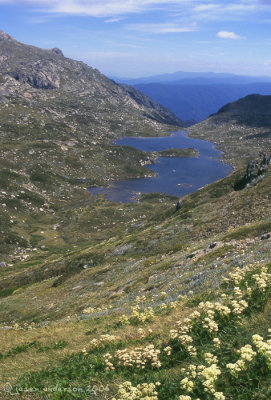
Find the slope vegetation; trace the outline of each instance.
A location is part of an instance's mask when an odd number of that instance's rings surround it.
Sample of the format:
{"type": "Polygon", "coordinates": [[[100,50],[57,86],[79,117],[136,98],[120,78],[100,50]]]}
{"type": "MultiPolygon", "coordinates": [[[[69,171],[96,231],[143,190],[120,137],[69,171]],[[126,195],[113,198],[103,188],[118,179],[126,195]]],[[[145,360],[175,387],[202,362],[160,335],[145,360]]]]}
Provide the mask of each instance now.
{"type": "MultiPolygon", "coordinates": [[[[88,246],[81,243],[58,257],[45,252],[4,271],[3,278],[1,312],[3,342],[6,346],[2,349],[3,383],[10,381],[13,393],[21,389],[23,398],[82,399],[89,398],[89,390],[94,390],[98,399],[116,399],[133,398],[131,393],[137,390],[135,399],[144,399],[144,393],[156,399],[180,399],[212,398],[241,399],[268,399],[270,394],[268,382],[270,375],[268,357],[263,349],[268,338],[270,299],[270,268],[271,226],[269,200],[270,196],[270,167],[259,158],[258,165],[264,165],[261,175],[248,180],[250,167],[237,172],[184,198],[178,212],[170,204],[170,199],[163,199],[160,210],[158,201],[156,215],[145,216],[155,206],[146,199],[139,205],[115,205],[110,216],[111,225],[119,225],[115,231],[108,226],[104,232],[112,232],[102,241],[89,238],[88,246]],[[132,212],[141,208],[145,215],[131,221],[132,212]],[[207,376],[213,369],[214,377],[205,392],[207,376]],[[39,394],[29,395],[28,388],[36,388],[39,394]],[[123,228],[121,224],[126,214],[128,219],[123,228]]],[[[106,203],[95,204],[95,213],[106,209],[106,203]]],[[[74,219],[80,217],[79,210],[73,210],[74,219]]],[[[91,212],[90,204],[85,210],[85,216],[91,212]]]]}
{"type": "Polygon", "coordinates": [[[102,198],[92,198],[84,189],[87,185],[104,184],[113,178],[142,176],[147,173],[143,166],[154,156],[129,148],[112,146],[112,139],[124,134],[161,134],[169,127],[160,122],[179,123],[168,111],[154,109],[149,99],[146,105],[139,104],[141,96],[130,88],[122,88],[83,64],[66,59],[58,49],[45,51],[20,44],[1,32],[6,63],[2,64],[1,143],[1,257],[0,360],[1,364],[0,397],[5,400],[19,396],[23,399],[212,400],[227,400],[270,399],[270,276],[271,224],[270,213],[271,179],[270,152],[252,157],[257,151],[266,149],[269,142],[268,125],[259,127],[254,124],[258,106],[260,122],[269,106],[261,113],[262,102],[256,99],[240,101],[238,111],[231,105],[194,129],[193,134],[209,139],[214,137],[224,151],[224,156],[239,168],[228,177],[205,187],[183,198],[177,210],[175,198],[156,193],[142,196],[138,203],[112,203],[102,198]],[[18,61],[29,51],[29,61],[18,61]],[[254,119],[247,119],[246,114],[255,111],[254,119]],[[253,133],[256,142],[247,137],[253,133]]]}
{"type": "Polygon", "coordinates": [[[210,140],[216,144],[223,152],[223,159],[230,164],[237,166],[241,166],[245,163],[256,157],[261,150],[270,148],[271,122],[271,96],[255,95],[249,95],[235,102],[227,104],[214,114],[204,121],[190,128],[192,136],[210,140]]]}

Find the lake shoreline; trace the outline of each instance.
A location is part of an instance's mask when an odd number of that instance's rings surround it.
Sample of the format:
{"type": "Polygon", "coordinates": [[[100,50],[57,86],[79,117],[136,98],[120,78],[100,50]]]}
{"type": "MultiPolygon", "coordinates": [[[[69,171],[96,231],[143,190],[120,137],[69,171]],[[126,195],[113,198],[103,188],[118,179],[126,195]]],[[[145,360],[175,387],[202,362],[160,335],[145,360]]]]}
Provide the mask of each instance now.
{"type": "Polygon", "coordinates": [[[144,166],[155,174],[155,176],[111,181],[107,187],[94,187],[87,189],[94,195],[105,195],[108,200],[122,202],[136,202],[135,198],[139,199],[141,194],[154,193],[159,193],[180,198],[187,194],[191,193],[206,185],[229,175],[233,170],[232,166],[226,164],[220,159],[221,155],[220,151],[216,149],[214,143],[199,139],[191,138],[186,130],[180,130],[168,136],[158,137],[125,137],[114,142],[115,146],[128,146],[136,149],[156,156],[154,162],[144,166]]]}

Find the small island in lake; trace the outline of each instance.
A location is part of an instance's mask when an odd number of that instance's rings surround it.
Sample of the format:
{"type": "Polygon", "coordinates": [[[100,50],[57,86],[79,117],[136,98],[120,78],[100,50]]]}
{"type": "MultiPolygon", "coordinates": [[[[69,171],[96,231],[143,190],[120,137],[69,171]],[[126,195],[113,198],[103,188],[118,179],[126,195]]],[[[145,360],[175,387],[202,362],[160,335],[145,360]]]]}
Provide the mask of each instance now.
{"type": "Polygon", "coordinates": [[[197,157],[199,156],[199,152],[195,149],[192,147],[191,147],[184,149],[172,148],[159,151],[156,153],[161,157],[197,157]]]}

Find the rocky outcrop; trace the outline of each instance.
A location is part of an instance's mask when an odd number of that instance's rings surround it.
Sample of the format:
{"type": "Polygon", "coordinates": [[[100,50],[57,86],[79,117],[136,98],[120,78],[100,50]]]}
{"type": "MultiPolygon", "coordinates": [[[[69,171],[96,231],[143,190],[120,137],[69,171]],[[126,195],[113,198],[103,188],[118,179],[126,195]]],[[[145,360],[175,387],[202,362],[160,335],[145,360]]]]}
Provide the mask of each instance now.
{"type": "Polygon", "coordinates": [[[259,182],[264,176],[271,162],[271,152],[261,152],[256,160],[249,161],[246,171],[245,175],[242,180],[238,182],[235,186],[235,190],[240,190],[251,184],[253,184],[259,182]]]}
{"type": "Polygon", "coordinates": [[[245,177],[246,184],[250,183],[264,173],[269,165],[271,161],[271,153],[267,153],[263,152],[260,155],[259,159],[250,162],[248,165],[245,177]]]}
{"type": "Polygon", "coordinates": [[[0,41],[15,41],[15,39],[11,36],[4,32],[5,31],[0,30],[0,41]]]}
{"type": "Polygon", "coordinates": [[[55,48],[51,49],[52,52],[56,54],[64,57],[64,55],[62,51],[60,51],[62,50],[58,48],[55,48]]]}
{"type": "Polygon", "coordinates": [[[31,66],[31,68],[28,64],[26,69],[23,64],[13,72],[11,76],[22,83],[26,83],[33,87],[37,89],[55,89],[60,87],[60,78],[58,69],[56,64],[49,61],[38,61],[31,66]]]}

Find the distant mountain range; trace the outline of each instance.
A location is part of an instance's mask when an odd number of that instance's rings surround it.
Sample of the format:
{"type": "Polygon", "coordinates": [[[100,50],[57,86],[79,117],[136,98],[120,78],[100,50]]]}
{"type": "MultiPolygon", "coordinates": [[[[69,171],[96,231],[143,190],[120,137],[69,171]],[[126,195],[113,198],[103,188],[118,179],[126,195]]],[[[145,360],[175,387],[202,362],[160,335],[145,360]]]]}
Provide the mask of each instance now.
{"type": "Polygon", "coordinates": [[[132,85],[137,89],[169,109],[182,120],[186,121],[188,125],[201,121],[217,111],[226,104],[237,100],[242,97],[252,94],[258,94],[267,95],[271,94],[271,77],[261,76],[263,77],[243,76],[228,74],[204,73],[190,73],[181,71],[171,74],[158,75],[152,77],[129,80],[115,78],[117,81],[132,85]]]}
{"type": "Polygon", "coordinates": [[[142,84],[157,83],[187,84],[198,84],[202,85],[211,84],[241,84],[257,82],[271,82],[271,77],[267,76],[254,76],[238,75],[229,73],[199,72],[194,72],[176,71],[178,72],[145,77],[132,79],[130,78],[114,77],[110,77],[114,80],[119,83],[124,83],[132,85],[142,84]]]}

